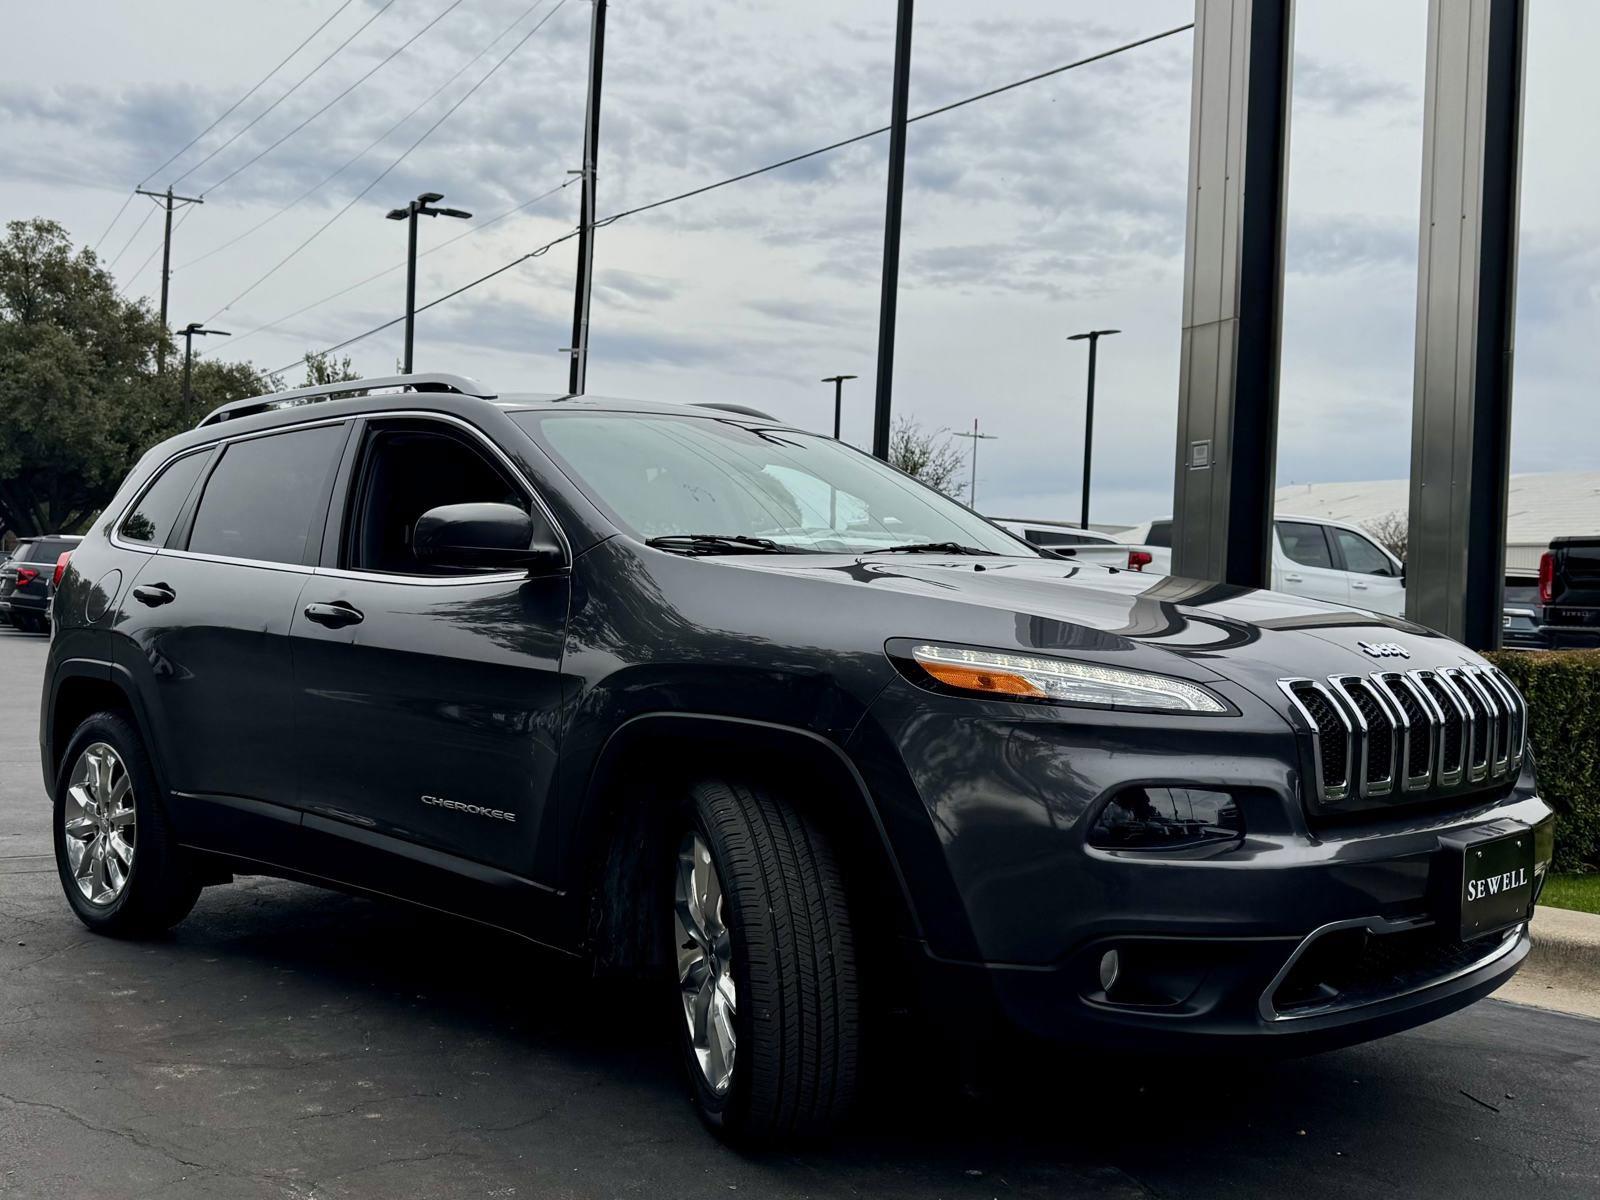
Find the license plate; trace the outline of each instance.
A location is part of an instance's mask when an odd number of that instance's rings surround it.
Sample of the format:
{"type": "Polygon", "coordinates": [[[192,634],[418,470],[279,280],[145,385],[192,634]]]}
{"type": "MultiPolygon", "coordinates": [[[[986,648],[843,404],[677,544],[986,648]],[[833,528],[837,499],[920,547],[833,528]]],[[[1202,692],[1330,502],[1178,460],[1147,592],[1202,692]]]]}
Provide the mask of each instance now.
{"type": "Polygon", "coordinates": [[[1443,839],[1449,858],[1455,860],[1450,875],[1456,883],[1455,894],[1462,940],[1470,940],[1524,921],[1530,917],[1535,886],[1533,830],[1505,822],[1443,839]]]}

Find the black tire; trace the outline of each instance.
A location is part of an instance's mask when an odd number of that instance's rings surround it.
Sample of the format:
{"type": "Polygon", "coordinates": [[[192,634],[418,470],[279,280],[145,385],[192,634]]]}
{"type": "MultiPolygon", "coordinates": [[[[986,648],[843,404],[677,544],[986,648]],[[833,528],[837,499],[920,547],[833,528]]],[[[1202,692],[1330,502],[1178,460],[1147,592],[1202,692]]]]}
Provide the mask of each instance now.
{"type": "Polygon", "coordinates": [[[52,825],[55,855],[63,890],[75,914],[93,932],[122,937],[142,937],[161,933],[184,918],[195,904],[201,889],[187,855],[173,839],[160,799],[159,786],[148,754],[136,728],[124,714],[101,711],[82,721],[69,740],[56,781],[52,825]],[[120,760],[131,786],[135,837],[132,859],[119,895],[99,904],[85,895],[74,874],[67,847],[66,814],[72,774],[86,750],[100,743],[109,746],[120,760]]]}
{"type": "MultiPolygon", "coordinates": [[[[700,1116],[718,1134],[740,1142],[773,1142],[820,1136],[839,1126],[856,1095],[860,1012],[855,944],[841,872],[826,839],[801,812],[762,787],[710,779],[691,786],[672,850],[697,833],[708,849],[720,882],[738,1000],[732,1025],[737,1034],[731,1077],[721,1093],[713,1088],[697,1058],[678,988],[674,999],[677,1036],[700,1116]]],[[[674,943],[669,960],[677,963],[676,891],[668,901],[668,935],[674,943]]],[[[677,888],[677,859],[671,877],[677,888]]]]}

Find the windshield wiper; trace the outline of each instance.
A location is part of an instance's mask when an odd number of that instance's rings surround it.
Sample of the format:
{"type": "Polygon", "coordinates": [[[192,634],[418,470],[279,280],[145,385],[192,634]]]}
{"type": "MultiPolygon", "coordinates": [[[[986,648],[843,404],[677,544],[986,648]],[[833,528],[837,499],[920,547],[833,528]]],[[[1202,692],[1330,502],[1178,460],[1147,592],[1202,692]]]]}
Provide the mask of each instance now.
{"type": "Polygon", "coordinates": [[[913,553],[926,552],[965,555],[975,555],[992,556],[995,552],[951,541],[915,543],[872,548],[861,552],[869,554],[882,553],[913,553]]]}
{"type": "Polygon", "coordinates": [[[656,548],[694,555],[737,553],[805,553],[802,549],[783,545],[770,539],[743,535],[697,533],[677,533],[648,538],[646,544],[656,548]]]}

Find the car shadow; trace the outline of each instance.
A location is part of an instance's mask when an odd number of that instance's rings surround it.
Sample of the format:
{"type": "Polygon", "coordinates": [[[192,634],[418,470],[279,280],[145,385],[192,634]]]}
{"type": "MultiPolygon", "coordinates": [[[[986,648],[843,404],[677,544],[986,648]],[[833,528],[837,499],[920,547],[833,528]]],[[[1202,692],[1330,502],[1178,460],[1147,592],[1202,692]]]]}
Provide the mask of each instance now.
{"type": "MultiPolygon", "coordinates": [[[[1506,1178],[1522,1156],[1505,1157],[1514,1131],[1488,1110],[1513,1083],[1472,1081],[1476,1097],[1452,1070],[1461,1037],[1412,1034],[1311,1058],[1276,1061],[1237,1056],[1191,1062],[1040,1053],[983,1064],[991,1088],[981,1095],[964,1091],[953,1065],[958,1053],[907,1026],[872,1041],[867,1092],[850,1130],[826,1144],[734,1155],[743,1165],[787,1180],[796,1168],[828,1178],[899,1179],[910,1194],[999,1195],[1008,1190],[1239,1195],[1300,1179],[1310,1194],[1342,1194],[1360,1178],[1375,1187],[1392,1155],[1398,1180],[1468,1186],[1474,1177],[1506,1178]]],[[[481,1064],[538,1063],[541,1079],[560,1078],[593,1109],[573,1110],[571,1121],[622,1125],[619,1143],[669,1134],[693,1154],[729,1155],[695,1126],[679,1076],[666,989],[592,979],[579,964],[494,930],[400,905],[257,878],[208,891],[196,912],[158,952],[172,961],[199,959],[260,994],[264,977],[288,988],[272,999],[297,1011],[359,1009],[363,1029],[380,1029],[393,1046],[468,1046],[481,1064]]],[[[423,1062],[415,1068],[422,1088],[460,1086],[423,1062]]],[[[346,1035],[330,1026],[323,1035],[324,1052],[346,1035]]]]}

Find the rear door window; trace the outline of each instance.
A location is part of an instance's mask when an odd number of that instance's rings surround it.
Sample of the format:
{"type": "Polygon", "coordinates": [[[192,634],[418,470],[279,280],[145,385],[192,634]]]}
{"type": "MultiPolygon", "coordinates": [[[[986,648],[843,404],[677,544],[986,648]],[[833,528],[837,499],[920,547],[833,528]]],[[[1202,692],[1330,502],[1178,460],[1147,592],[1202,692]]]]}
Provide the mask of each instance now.
{"type": "Polygon", "coordinates": [[[157,546],[164,543],[209,457],[209,451],[198,451],[184,456],[171,463],[161,472],[120,525],[118,532],[125,540],[157,546]]]}
{"type": "Polygon", "coordinates": [[[1151,524],[1145,543],[1150,546],[1161,548],[1170,548],[1172,544],[1172,521],[1156,521],[1151,524]]]}
{"type": "Polygon", "coordinates": [[[1305,566],[1332,570],[1335,566],[1323,526],[1300,522],[1282,521],[1277,523],[1278,536],[1285,555],[1292,561],[1305,566]]]}
{"type": "Polygon", "coordinates": [[[190,552],[240,559],[293,564],[306,563],[308,543],[325,516],[332,471],[347,432],[344,424],[318,426],[244,440],[227,445],[206,483],[195,517],[187,548],[190,552]]]}

